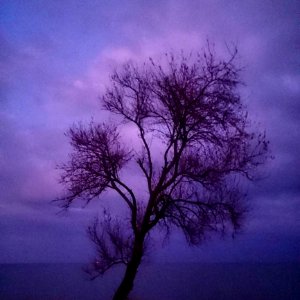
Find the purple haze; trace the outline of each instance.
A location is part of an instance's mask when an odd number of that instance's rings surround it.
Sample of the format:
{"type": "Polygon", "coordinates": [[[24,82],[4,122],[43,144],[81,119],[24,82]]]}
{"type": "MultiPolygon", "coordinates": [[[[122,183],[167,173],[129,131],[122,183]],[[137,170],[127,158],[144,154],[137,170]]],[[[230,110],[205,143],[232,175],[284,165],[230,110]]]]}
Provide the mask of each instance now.
{"type": "Polygon", "coordinates": [[[96,201],[83,210],[80,205],[71,209],[66,216],[57,216],[58,208],[49,202],[60,194],[61,188],[57,183],[58,173],[55,169],[56,164],[66,160],[69,149],[68,141],[63,134],[73,122],[90,120],[91,116],[96,120],[106,119],[107,115],[101,111],[98,97],[106,84],[109,73],[116,66],[129,59],[140,61],[167,51],[180,49],[197,51],[204,45],[207,38],[215,42],[219,53],[224,51],[226,42],[237,44],[241,63],[245,68],[243,79],[247,84],[241,91],[249,110],[250,117],[259,127],[266,130],[275,159],[266,165],[263,171],[264,179],[248,189],[253,209],[242,234],[235,239],[213,240],[196,249],[188,249],[180,236],[175,235],[162,250],[158,248],[154,258],[174,261],[300,261],[300,164],[299,160],[300,142],[299,126],[300,108],[300,35],[299,18],[300,6],[298,1],[117,1],[25,1],[3,0],[0,6],[0,91],[1,95],[0,102],[0,195],[1,243],[0,262],[70,262],[87,260],[93,251],[85,233],[86,226],[99,210],[102,202],[96,201]]]}

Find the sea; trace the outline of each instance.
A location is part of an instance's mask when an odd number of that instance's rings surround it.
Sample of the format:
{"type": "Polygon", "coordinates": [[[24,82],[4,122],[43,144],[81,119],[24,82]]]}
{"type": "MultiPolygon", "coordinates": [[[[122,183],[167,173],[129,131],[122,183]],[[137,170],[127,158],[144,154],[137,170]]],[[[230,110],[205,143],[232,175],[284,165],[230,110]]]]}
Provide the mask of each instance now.
{"type": "MultiPolygon", "coordinates": [[[[140,268],[136,279],[134,289],[130,296],[129,300],[255,300],[300,300],[300,263],[278,263],[274,264],[258,263],[165,263],[161,264],[155,263],[147,263],[140,268]]],[[[110,300],[122,277],[124,269],[118,268],[110,271],[104,276],[91,281],[83,270],[84,264],[0,264],[0,300],[22,299],[77,300],[85,299],[110,300]]]]}

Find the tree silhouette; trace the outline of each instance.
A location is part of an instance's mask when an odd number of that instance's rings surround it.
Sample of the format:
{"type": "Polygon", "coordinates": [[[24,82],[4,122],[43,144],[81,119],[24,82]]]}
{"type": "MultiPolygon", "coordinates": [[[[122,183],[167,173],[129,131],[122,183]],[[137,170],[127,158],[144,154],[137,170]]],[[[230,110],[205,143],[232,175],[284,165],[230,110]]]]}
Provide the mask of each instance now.
{"type": "Polygon", "coordinates": [[[173,227],[181,229],[190,245],[199,245],[206,235],[215,232],[235,231],[239,228],[246,208],[243,194],[236,183],[239,177],[253,180],[253,170],[265,161],[268,150],[268,144],[264,134],[250,132],[246,109],[242,104],[237,88],[240,83],[240,70],[235,64],[236,49],[227,60],[218,57],[209,45],[206,50],[195,55],[182,55],[167,54],[161,63],[151,59],[139,67],[130,61],[111,75],[111,83],[102,98],[104,109],[119,116],[120,123],[116,126],[91,122],[88,126],[79,125],[72,127],[68,132],[73,150],[69,161],[62,167],[63,173],[61,179],[66,188],[66,196],[62,198],[64,207],[68,208],[76,198],[82,199],[88,202],[100,196],[107,189],[115,191],[128,207],[129,219],[113,218],[106,210],[102,220],[97,219],[88,229],[88,234],[96,247],[98,256],[91,266],[90,273],[95,277],[103,273],[115,265],[124,264],[126,268],[124,277],[114,296],[114,300],[126,299],[132,288],[137,271],[145,252],[146,242],[152,229],[159,225],[168,234],[173,227]],[[147,189],[147,198],[138,194],[127,184],[124,169],[135,162],[147,189]],[[127,123],[133,124],[137,131],[138,146],[131,147],[121,138],[119,128],[127,123]]]}

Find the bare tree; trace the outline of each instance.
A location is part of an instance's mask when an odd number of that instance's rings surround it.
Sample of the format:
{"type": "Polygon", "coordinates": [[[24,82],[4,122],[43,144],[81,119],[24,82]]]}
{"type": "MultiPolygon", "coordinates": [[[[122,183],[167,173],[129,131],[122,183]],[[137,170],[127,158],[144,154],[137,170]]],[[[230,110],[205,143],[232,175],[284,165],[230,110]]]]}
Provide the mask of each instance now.
{"type": "Polygon", "coordinates": [[[226,60],[217,57],[209,46],[204,52],[189,56],[168,54],[162,64],[151,59],[141,67],[129,62],[111,76],[111,85],[103,96],[103,107],[108,111],[119,116],[122,122],[117,126],[92,123],[87,126],[78,125],[69,130],[69,135],[73,149],[69,162],[62,166],[63,171],[62,182],[66,187],[67,193],[63,200],[65,209],[77,198],[87,201],[97,198],[106,190],[110,189],[116,192],[128,208],[129,217],[127,225],[106,213],[101,221],[97,221],[88,228],[88,234],[96,246],[98,257],[93,264],[92,275],[96,276],[102,274],[116,264],[124,264],[126,268],[124,277],[114,296],[114,300],[125,299],[132,289],[135,277],[145,251],[146,242],[152,229],[159,225],[168,232],[174,227],[181,229],[190,245],[198,245],[206,235],[215,232],[224,232],[228,229],[234,231],[240,227],[242,218],[245,212],[244,197],[235,182],[239,176],[252,180],[255,168],[264,162],[268,151],[268,144],[264,134],[250,132],[246,109],[242,104],[237,89],[240,83],[240,71],[235,62],[236,51],[226,60]],[[147,187],[148,196],[146,200],[135,192],[126,182],[122,169],[130,162],[135,162],[147,187]],[[132,149],[120,138],[119,129],[126,122],[134,125],[137,130],[140,143],[138,149],[132,149]],[[161,155],[153,154],[158,147],[161,155]]]}

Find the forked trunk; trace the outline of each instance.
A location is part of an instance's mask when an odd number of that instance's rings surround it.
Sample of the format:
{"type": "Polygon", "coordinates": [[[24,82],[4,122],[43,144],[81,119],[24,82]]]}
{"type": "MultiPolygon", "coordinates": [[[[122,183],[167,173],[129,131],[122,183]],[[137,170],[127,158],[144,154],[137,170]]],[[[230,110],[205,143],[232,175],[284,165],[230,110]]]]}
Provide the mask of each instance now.
{"type": "Polygon", "coordinates": [[[133,287],[134,281],[135,278],[143,255],[143,246],[144,240],[142,239],[136,239],[133,251],[132,257],[130,261],[127,266],[124,277],[120,285],[116,291],[114,295],[113,300],[126,300],[133,287]]]}

